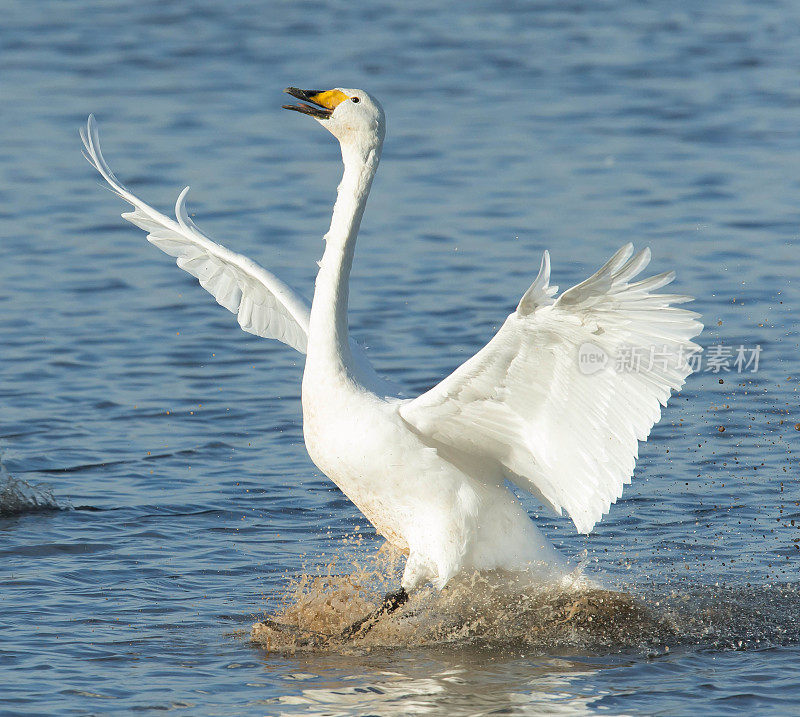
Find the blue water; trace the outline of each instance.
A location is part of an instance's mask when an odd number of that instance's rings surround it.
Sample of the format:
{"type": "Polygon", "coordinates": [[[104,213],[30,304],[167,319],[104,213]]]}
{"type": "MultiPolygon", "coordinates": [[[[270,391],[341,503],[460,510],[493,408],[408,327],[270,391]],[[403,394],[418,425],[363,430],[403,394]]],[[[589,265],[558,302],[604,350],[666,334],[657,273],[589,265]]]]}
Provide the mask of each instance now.
{"type": "Polygon", "coordinates": [[[425,3],[213,2],[8,1],[0,3],[0,452],[0,714],[113,714],[170,710],[187,714],[716,714],[800,711],[798,411],[798,229],[800,225],[800,6],[787,0],[715,3],[598,1],[425,3]],[[655,270],[677,269],[677,290],[694,295],[707,326],[701,344],[762,349],[758,371],[695,374],[642,448],[634,483],[591,537],[577,537],[567,519],[539,518],[544,530],[570,556],[587,550],[590,572],[647,600],[656,613],[670,601],[700,621],[668,645],[578,646],[522,650],[450,645],[328,653],[273,654],[249,643],[249,626],[285,596],[287,578],[325,566],[351,533],[365,536],[347,555],[370,551],[381,543],[355,509],[311,464],[303,447],[299,405],[300,357],[286,347],[244,334],[229,315],[118,215],[126,207],[104,190],[80,154],[77,127],[96,112],[108,161],[133,189],[166,211],[186,183],[195,220],[211,236],[255,259],[309,295],[340,170],[336,145],[312,120],[280,110],[286,87],[363,87],[383,100],[389,123],[383,161],[367,213],[353,271],[351,325],[380,371],[413,390],[424,390],[483,344],[526,289],[545,247],[551,250],[555,280],[563,287],[582,279],[625,241],[652,246],[655,270]]]}

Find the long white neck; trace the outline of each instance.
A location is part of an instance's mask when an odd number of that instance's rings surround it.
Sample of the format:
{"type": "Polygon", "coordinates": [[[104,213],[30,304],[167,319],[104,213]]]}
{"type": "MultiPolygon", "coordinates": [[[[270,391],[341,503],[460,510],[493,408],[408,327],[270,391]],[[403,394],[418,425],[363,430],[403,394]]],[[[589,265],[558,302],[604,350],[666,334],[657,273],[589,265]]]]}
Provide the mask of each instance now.
{"type": "Polygon", "coordinates": [[[320,370],[338,372],[346,371],[352,360],[349,345],[349,334],[347,317],[348,305],[348,287],[356,240],[371,185],[380,160],[381,146],[367,148],[342,144],[342,155],[344,168],[329,230],[325,236],[326,245],[317,277],[310,317],[306,370],[320,370]]]}

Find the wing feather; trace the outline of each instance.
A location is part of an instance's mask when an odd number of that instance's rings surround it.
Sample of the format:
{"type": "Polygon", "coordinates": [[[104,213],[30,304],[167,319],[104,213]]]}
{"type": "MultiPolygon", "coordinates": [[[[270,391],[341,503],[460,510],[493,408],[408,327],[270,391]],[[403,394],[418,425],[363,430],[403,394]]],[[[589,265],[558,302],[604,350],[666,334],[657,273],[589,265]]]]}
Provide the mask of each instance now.
{"type": "Polygon", "coordinates": [[[639,443],[645,440],[672,392],[680,389],[691,370],[685,357],[700,348],[690,340],[703,329],[696,313],[672,306],[692,299],[683,295],[653,293],[675,279],[671,271],[630,283],[650,262],[649,248],[634,254],[632,244],[625,245],[594,274],[554,299],[555,287],[549,287],[550,257],[545,251],[539,274],[518,305],[489,343],[430,391],[399,406],[402,418],[424,438],[495,463],[512,480],[559,514],[566,509],[579,531],[588,534],[631,481],[639,443]],[[586,370],[580,359],[586,347],[608,361],[602,370],[586,370]],[[626,366],[618,360],[626,355],[645,357],[638,365],[626,366]]]}
{"type": "Polygon", "coordinates": [[[245,331],[267,338],[277,339],[305,354],[307,343],[309,308],[308,303],[274,275],[251,260],[214,242],[200,231],[189,216],[186,201],[188,187],[181,192],[175,206],[176,220],[170,219],[131,193],[117,178],[108,166],[101,152],[96,120],[90,115],[86,128],[81,130],[85,156],[106,181],[114,192],[134,207],[133,211],[123,213],[122,217],[148,233],[148,241],[176,260],[177,265],[198,279],[201,286],[214,296],[218,303],[236,315],[240,325],[245,331]]]}

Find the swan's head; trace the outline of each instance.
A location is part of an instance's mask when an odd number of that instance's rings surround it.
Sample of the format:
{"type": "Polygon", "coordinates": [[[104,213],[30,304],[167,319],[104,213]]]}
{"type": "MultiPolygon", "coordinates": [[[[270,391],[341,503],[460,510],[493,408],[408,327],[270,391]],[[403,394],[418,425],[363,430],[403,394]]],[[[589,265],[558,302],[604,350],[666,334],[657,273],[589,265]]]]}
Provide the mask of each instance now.
{"type": "Polygon", "coordinates": [[[383,109],[378,101],[362,90],[339,88],[325,91],[313,90],[302,90],[289,86],[284,91],[303,102],[292,105],[283,105],[284,108],[310,115],[335,136],[342,145],[360,145],[366,148],[378,147],[382,143],[385,132],[385,119],[383,109]]]}

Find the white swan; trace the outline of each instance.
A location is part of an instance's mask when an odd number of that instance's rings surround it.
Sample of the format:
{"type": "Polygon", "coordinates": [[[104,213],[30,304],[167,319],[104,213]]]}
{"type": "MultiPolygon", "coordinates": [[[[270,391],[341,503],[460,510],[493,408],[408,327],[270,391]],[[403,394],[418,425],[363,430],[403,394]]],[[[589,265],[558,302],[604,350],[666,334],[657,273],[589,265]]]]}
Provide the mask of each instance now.
{"type": "Polygon", "coordinates": [[[362,350],[348,337],[348,282],[357,234],[381,153],[385,124],[382,106],[363,90],[304,91],[289,87],[286,91],[304,103],[284,106],[312,116],[340,141],[344,167],[311,308],[279,279],[248,259],[216,244],[198,230],[185,211],[186,190],[177,198],[175,222],[135,197],[117,180],[102,157],[93,117],[82,134],[87,159],[134,210],[121,216],[147,231],[149,241],[170,255],[239,320],[244,331],[279,340],[307,354],[302,385],[303,427],[308,452],[320,470],[333,480],[389,542],[408,553],[400,590],[386,610],[403,601],[410,590],[428,582],[441,589],[456,573],[468,569],[532,570],[543,577],[563,576],[567,563],[531,520],[505,483],[507,478],[560,515],[565,509],[580,532],[589,533],[631,479],[640,441],[645,440],[672,391],[680,389],[691,370],[682,356],[698,348],[690,341],[702,328],[697,314],[672,306],[690,297],[653,293],[674,279],[671,272],[630,283],[649,263],[649,249],[634,254],[630,243],[621,249],[593,276],[555,298],[557,287],[549,285],[549,254],[544,252],[538,276],[492,340],[448,377],[417,399],[401,399],[372,369],[362,350]],[[617,370],[611,363],[593,373],[581,370],[578,358],[587,346],[602,358],[635,351],[645,358],[636,371],[617,370]]]}

